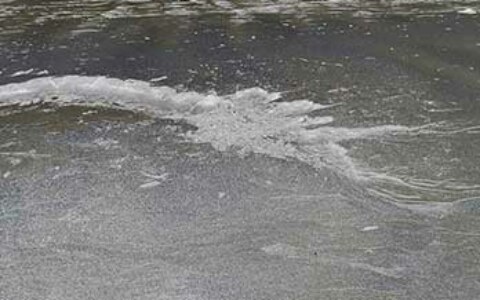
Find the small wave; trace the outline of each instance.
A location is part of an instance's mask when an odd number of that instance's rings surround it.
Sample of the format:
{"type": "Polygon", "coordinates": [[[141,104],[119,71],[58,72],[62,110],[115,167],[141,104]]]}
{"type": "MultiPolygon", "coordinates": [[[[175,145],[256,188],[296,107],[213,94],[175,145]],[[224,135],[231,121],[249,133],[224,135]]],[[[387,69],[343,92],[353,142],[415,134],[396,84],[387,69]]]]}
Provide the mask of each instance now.
{"type": "MultiPolygon", "coordinates": [[[[267,91],[258,87],[243,90],[227,95],[219,95],[215,93],[180,92],[168,86],[158,86],[151,82],[136,80],[126,80],[97,76],[66,76],[62,77],[46,77],[0,86],[0,101],[1,115],[20,112],[23,106],[35,105],[44,102],[52,102],[56,105],[113,106],[118,109],[140,111],[153,117],[182,120],[194,126],[195,130],[185,133],[184,138],[196,143],[209,144],[218,151],[230,151],[242,156],[254,153],[285,160],[296,160],[318,169],[327,168],[366,187],[370,193],[408,209],[442,215],[453,208],[447,205],[430,206],[417,204],[425,202],[447,202],[456,199],[478,196],[479,185],[449,179],[439,179],[417,178],[385,168],[378,170],[371,169],[365,161],[354,159],[355,152],[346,147],[354,140],[373,145],[394,139],[414,138],[433,135],[441,137],[459,132],[459,128],[440,123],[412,127],[396,125],[385,125],[369,127],[345,127],[335,126],[335,117],[329,113],[333,106],[317,103],[309,100],[283,101],[281,93],[267,91]],[[415,203],[408,206],[404,203],[415,203]]],[[[473,125],[469,124],[467,134],[479,129],[473,125]]],[[[3,153],[9,156],[19,155],[15,153],[3,153]]],[[[98,143],[104,147],[111,144],[98,143]]]]}
{"type": "Polygon", "coordinates": [[[193,92],[179,92],[172,88],[152,86],[149,82],[134,80],[123,80],[105,77],[65,76],[63,77],[46,77],[34,79],[23,83],[8,84],[0,87],[0,106],[23,105],[42,102],[53,102],[65,105],[71,104],[80,105],[116,105],[125,109],[145,111],[157,117],[165,117],[185,120],[199,129],[186,135],[194,142],[211,144],[215,148],[221,151],[235,151],[240,154],[257,153],[284,159],[296,159],[315,167],[329,167],[355,178],[360,178],[362,173],[358,171],[355,163],[348,155],[348,151],[339,144],[343,141],[354,139],[369,139],[400,132],[409,132],[410,128],[402,126],[380,126],[368,128],[355,128],[335,127],[330,124],[335,121],[332,116],[311,117],[310,112],[322,110],[327,111],[332,107],[307,100],[287,102],[278,101],[283,94],[269,92],[260,88],[253,88],[240,91],[230,95],[220,96],[214,93],[204,94],[193,92]]]}
{"type": "Polygon", "coordinates": [[[129,109],[147,109],[158,114],[165,114],[173,112],[183,112],[197,110],[202,106],[206,107],[220,102],[220,98],[214,95],[203,95],[193,92],[178,93],[175,89],[167,87],[151,87],[149,83],[136,80],[125,80],[103,77],[70,76],[62,77],[48,77],[38,78],[19,84],[10,84],[0,87],[0,105],[24,104],[40,102],[48,102],[84,104],[118,104],[129,109]]]}

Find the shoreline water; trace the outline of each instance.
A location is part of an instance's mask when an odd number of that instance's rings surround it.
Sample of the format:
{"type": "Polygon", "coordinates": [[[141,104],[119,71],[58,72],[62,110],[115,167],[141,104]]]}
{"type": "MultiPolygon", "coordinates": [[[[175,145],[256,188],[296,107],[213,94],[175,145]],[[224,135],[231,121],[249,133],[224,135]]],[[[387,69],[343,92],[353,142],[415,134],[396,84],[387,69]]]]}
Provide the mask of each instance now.
{"type": "Polygon", "coordinates": [[[416,2],[407,14],[364,8],[357,13],[303,14],[298,2],[286,1],[236,11],[242,19],[220,11],[203,16],[202,5],[230,10],[228,1],[180,3],[167,14],[153,1],[93,2],[50,1],[28,7],[28,1],[0,1],[0,215],[0,299],[260,299],[478,299],[480,271],[478,263],[480,167],[477,153],[480,146],[479,58],[478,17],[464,8],[476,9],[474,4],[463,3],[447,13],[433,12],[416,2]],[[196,13],[188,14],[196,4],[196,13]]]}

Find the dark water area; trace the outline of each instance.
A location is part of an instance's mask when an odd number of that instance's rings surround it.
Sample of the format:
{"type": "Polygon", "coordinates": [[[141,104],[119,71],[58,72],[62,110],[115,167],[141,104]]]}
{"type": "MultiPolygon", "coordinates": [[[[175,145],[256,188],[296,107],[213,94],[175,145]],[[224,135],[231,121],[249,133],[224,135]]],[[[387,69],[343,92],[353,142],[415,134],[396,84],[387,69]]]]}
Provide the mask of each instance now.
{"type": "Polygon", "coordinates": [[[292,1],[247,4],[225,1],[167,2],[136,1],[116,2],[100,1],[46,1],[43,6],[25,1],[0,1],[0,299],[478,299],[480,292],[480,156],[480,100],[480,25],[475,4],[364,4],[357,2],[340,4],[292,1]]]}

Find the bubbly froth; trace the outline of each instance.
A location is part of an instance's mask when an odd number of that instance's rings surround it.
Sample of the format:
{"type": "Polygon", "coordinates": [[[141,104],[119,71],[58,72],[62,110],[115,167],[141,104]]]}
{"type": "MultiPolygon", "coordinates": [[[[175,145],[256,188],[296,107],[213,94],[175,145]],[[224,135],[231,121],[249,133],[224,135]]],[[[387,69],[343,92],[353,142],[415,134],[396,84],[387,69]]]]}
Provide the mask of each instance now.
{"type": "Polygon", "coordinates": [[[409,128],[401,126],[382,126],[367,128],[348,128],[331,126],[335,118],[330,115],[312,116],[312,112],[322,110],[328,111],[331,105],[324,105],[308,100],[285,102],[280,101],[281,93],[269,92],[258,87],[239,91],[230,95],[220,96],[214,93],[204,94],[193,92],[179,92],[169,87],[156,87],[147,82],[136,80],[125,80],[103,77],[67,76],[38,78],[22,83],[11,84],[0,87],[0,105],[26,104],[45,101],[63,104],[79,104],[88,105],[97,104],[108,105],[115,104],[125,109],[140,110],[147,111],[155,116],[182,119],[197,127],[196,131],[189,134],[187,138],[200,143],[209,143],[218,150],[223,151],[233,149],[241,154],[260,153],[279,158],[290,158],[297,159],[316,167],[331,167],[358,179],[360,174],[348,153],[339,143],[346,140],[373,138],[384,135],[408,131],[409,128]]]}

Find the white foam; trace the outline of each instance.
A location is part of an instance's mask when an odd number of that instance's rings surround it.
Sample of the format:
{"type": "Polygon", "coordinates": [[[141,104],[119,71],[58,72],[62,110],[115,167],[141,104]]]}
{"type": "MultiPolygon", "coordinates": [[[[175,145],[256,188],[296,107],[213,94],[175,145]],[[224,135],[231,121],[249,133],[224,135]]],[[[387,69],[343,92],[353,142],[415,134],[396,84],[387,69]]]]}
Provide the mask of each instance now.
{"type": "Polygon", "coordinates": [[[464,8],[457,11],[460,14],[470,15],[474,15],[477,14],[477,10],[476,10],[472,8],[464,8]]]}
{"type": "Polygon", "coordinates": [[[157,181],[150,181],[152,182],[148,182],[143,184],[138,187],[141,189],[149,189],[157,186],[161,184],[161,182],[157,181]]]}
{"type": "Polygon", "coordinates": [[[147,108],[157,113],[180,112],[188,111],[203,104],[212,106],[214,102],[217,103],[221,100],[215,95],[203,95],[193,92],[177,93],[174,89],[167,87],[158,87],[154,88],[147,82],[135,80],[125,80],[103,77],[69,76],[63,77],[50,77],[38,78],[19,84],[9,84],[0,87],[0,105],[13,104],[30,103],[33,101],[55,101],[67,103],[117,103],[127,108],[138,109],[147,108]]]}
{"type": "Polygon", "coordinates": [[[308,144],[323,142],[338,142],[346,140],[371,138],[398,133],[403,133],[407,132],[411,129],[405,126],[391,125],[382,125],[384,126],[379,126],[367,128],[350,128],[328,127],[321,127],[313,130],[303,131],[299,134],[299,141],[303,143],[308,144]]]}
{"type": "Polygon", "coordinates": [[[332,106],[324,105],[307,100],[287,102],[277,102],[282,94],[268,92],[260,88],[247,89],[231,95],[219,96],[214,93],[204,94],[193,92],[179,92],[169,87],[156,87],[147,82],[136,80],[124,80],[102,77],[66,76],[37,78],[26,82],[0,86],[0,105],[27,104],[43,101],[54,101],[59,103],[94,104],[110,104],[115,103],[126,109],[145,110],[157,116],[184,119],[199,129],[186,136],[193,141],[201,143],[209,143],[218,150],[223,151],[232,149],[241,154],[260,153],[279,158],[294,158],[316,167],[331,167],[358,179],[361,173],[357,172],[355,163],[348,155],[348,151],[338,143],[350,139],[376,138],[388,134],[407,132],[410,128],[399,126],[381,126],[369,128],[347,128],[328,125],[334,122],[334,117],[326,115],[315,117],[308,116],[312,111],[323,110],[324,114],[332,106]]]}
{"type": "Polygon", "coordinates": [[[361,229],[362,233],[363,232],[375,231],[379,229],[379,227],[375,225],[371,225],[373,226],[367,226],[361,229]]]}
{"type": "Polygon", "coordinates": [[[162,76],[160,77],[152,78],[148,81],[153,82],[160,82],[165,80],[169,78],[166,76],[162,76]]]}
{"type": "Polygon", "coordinates": [[[12,77],[16,77],[28,75],[34,72],[34,71],[33,67],[32,69],[25,70],[21,70],[16,72],[9,76],[12,77]]]}

